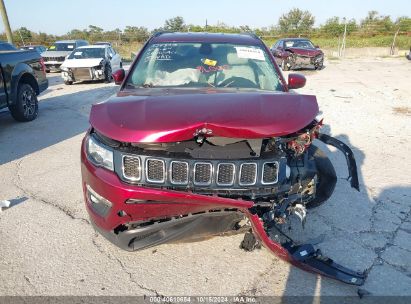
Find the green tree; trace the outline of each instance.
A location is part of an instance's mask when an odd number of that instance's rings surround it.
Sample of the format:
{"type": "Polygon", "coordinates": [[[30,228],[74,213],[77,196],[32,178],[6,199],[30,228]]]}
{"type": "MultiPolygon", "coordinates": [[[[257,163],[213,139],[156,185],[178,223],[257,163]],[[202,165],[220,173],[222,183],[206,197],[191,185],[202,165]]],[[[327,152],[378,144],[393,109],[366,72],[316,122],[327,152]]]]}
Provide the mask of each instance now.
{"type": "Polygon", "coordinates": [[[174,32],[185,31],[186,28],[183,17],[179,16],[172,18],[165,21],[164,28],[164,30],[174,32]]]}
{"type": "Polygon", "coordinates": [[[361,30],[369,34],[386,33],[392,31],[394,28],[394,24],[390,16],[382,16],[376,11],[369,11],[367,16],[366,17],[366,18],[361,21],[361,30]]]}
{"type": "Polygon", "coordinates": [[[147,28],[145,27],[130,26],[126,26],[126,27],[124,30],[124,34],[125,38],[129,41],[143,41],[147,40],[149,36],[149,32],[147,28]]]}
{"type": "MultiPolygon", "coordinates": [[[[338,36],[344,33],[345,26],[345,22],[343,18],[341,21],[339,17],[333,17],[326,20],[325,24],[320,27],[320,31],[321,33],[331,37],[338,36]]],[[[347,34],[349,34],[357,30],[358,27],[354,18],[346,22],[347,26],[347,34]]]]}
{"type": "Polygon", "coordinates": [[[312,30],[315,21],[315,17],[308,11],[303,11],[297,8],[294,8],[287,13],[282,15],[279,19],[278,24],[281,32],[286,33],[297,33],[306,32],[312,30]]]}
{"type": "Polygon", "coordinates": [[[395,22],[395,28],[399,28],[401,30],[399,31],[411,32],[411,18],[406,16],[404,16],[397,18],[397,20],[395,22]]]}

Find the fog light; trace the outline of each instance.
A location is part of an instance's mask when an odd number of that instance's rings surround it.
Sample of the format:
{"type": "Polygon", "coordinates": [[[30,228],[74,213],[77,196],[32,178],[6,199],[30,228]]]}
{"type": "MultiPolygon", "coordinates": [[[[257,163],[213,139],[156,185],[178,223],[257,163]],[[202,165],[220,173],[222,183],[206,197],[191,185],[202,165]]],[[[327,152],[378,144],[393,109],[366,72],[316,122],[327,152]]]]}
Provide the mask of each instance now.
{"type": "Polygon", "coordinates": [[[88,185],[86,185],[87,193],[87,198],[93,210],[101,216],[105,217],[111,208],[113,204],[108,200],[103,197],[97,193],[88,185]]]}

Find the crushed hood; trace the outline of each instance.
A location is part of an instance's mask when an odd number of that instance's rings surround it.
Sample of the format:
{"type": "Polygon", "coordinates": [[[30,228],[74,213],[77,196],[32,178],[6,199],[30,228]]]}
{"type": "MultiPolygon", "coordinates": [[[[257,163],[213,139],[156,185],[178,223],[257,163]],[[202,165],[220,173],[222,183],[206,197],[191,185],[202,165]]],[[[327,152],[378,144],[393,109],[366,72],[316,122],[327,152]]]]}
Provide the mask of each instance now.
{"type": "Polygon", "coordinates": [[[120,91],[116,96],[103,103],[92,105],[90,117],[90,123],[97,131],[110,138],[125,142],[172,142],[192,139],[195,133],[204,128],[208,129],[209,136],[217,136],[233,138],[263,138],[280,136],[296,132],[310,123],[318,113],[318,106],[315,95],[299,95],[291,93],[270,93],[252,92],[230,93],[217,93],[187,94],[151,96],[135,96],[120,91]]]}
{"type": "Polygon", "coordinates": [[[288,47],[287,50],[289,50],[298,55],[306,56],[310,57],[314,57],[320,54],[322,54],[322,51],[318,49],[297,48],[290,47],[288,47]]]}
{"type": "Polygon", "coordinates": [[[64,57],[70,54],[71,54],[72,51],[46,51],[40,54],[42,55],[40,56],[45,57],[64,57]]]}
{"type": "Polygon", "coordinates": [[[93,67],[98,66],[103,59],[104,58],[90,58],[86,59],[66,59],[62,65],[62,67],[73,68],[89,67],[93,67]]]}

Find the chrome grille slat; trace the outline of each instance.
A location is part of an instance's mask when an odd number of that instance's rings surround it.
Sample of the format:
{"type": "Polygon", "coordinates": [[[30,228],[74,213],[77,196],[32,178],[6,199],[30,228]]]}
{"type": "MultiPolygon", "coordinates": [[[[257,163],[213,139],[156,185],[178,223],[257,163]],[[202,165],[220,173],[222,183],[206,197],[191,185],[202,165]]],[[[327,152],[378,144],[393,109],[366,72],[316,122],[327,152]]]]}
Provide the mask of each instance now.
{"type": "Polygon", "coordinates": [[[255,163],[242,163],[240,167],[239,180],[239,184],[242,185],[252,185],[256,184],[257,180],[257,164],[255,163]]]}
{"type": "Polygon", "coordinates": [[[273,184],[277,182],[278,176],[278,162],[265,162],[263,165],[262,180],[262,184],[273,184]]]}
{"type": "Polygon", "coordinates": [[[219,185],[226,186],[230,186],[234,184],[235,174],[235,165],[231,163],[219,163],[217,169],[217,179],[216,183],[219,185]]]}
{"type": "Polygon", "coordinates": [[[210,185],[212,181],[212,165],[211,163],[201,162],[196,162],[194,166],[194,184],[203,186],[206,185],[210,185]]]}
{"type": "Polygon", "coordinates": [[[122,161],[123,163],[122,169],[123,171],[123,175],[127,180],[134,181],[139,181],[141,178],[141,162],[139,157],[130,155],[123,155],[122,161]]]}
{"type": "Polygon", "coordinates": [[[151,158],[146,160],[146,178],[148,182],[157,183],[164,183],[165,181],[165,164],[164,160],[151,158]]]}
{"type": "Polygon", "coordinates": [[[154,184],[169,187],[215,188],[216,190],[243,189],[253,187],[271,187],[281,182],[285,177],[286,158],[278,158],[270,159],[266,158],[258,159],[229,159],[219,160],[175,158],[142,155],[123,152],[118,154],[115,158],[115,170],[118,175],[123,181],[140,185],[149,184],[154,184]]]}
{"type": "Polygon", "coordinates": [[[170,180],[172,184],[180,185],[184,185],[188,184],[189,172],[189,164],[186,162],[176,161],[172,161],[170,164],[170,180]]]}

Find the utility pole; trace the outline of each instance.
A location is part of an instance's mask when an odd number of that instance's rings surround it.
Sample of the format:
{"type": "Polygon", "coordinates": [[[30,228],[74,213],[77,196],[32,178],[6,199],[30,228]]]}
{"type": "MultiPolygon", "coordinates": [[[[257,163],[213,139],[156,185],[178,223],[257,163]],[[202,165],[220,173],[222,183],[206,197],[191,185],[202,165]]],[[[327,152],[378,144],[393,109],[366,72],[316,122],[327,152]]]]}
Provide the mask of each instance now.
{"type": "Polygon", "coordinates": [[[345,55],[346,42],[346,38],[347,26],[346,19],[344,16],[344,31],[342,43],[341,50],[341,56],[344,57],[345,55]]]}
{"type": "Polygon", "coordinates": [[[9,43],[13,44],[13,39],[11,30],[8,18],[7,13],[4,2],[3,0],[0,0],[0,8],[4,26],[5,28],[7,39],[9,43]]]}

